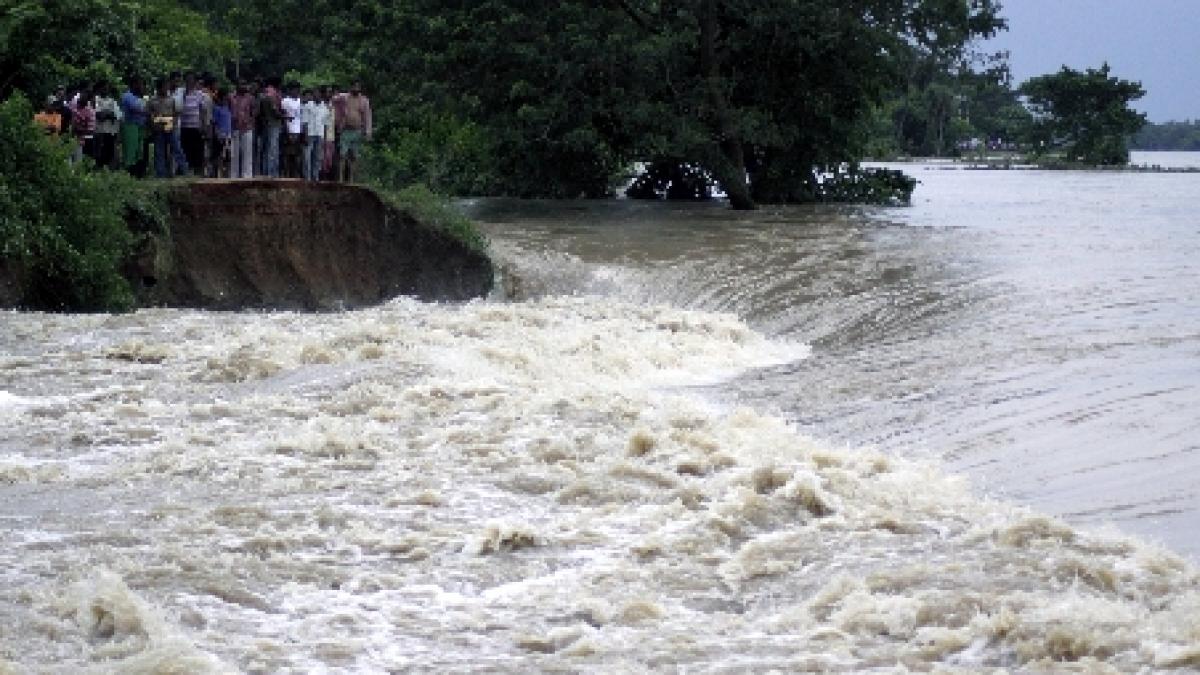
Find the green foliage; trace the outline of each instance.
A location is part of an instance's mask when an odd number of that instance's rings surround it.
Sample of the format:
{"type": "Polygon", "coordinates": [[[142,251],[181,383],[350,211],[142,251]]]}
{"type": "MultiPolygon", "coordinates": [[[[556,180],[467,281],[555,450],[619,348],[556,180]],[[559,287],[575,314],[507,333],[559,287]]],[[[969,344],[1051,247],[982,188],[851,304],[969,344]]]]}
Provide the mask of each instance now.
{"type": "Polygon", "coordinates": [[[889,149],[894,153],[912,156],[951,156],[957,154],[959,145],[969,140],[1014,142],[1024,138],[1032,118],[1012,87],[1006,51],[993,54],[970,53],[947,60],[935,54],[914,54],[906,67],[907,83],[881,110],[881,115],[888,118],[887,122],[877,124],[872,132],[873,142],[872,157],[887,156],[889,149]]]}
{"type": "Polygon", "coordinates": [[[123,219],[127,210],[140,210],[157,219],[152,207],[134,206],[147,200],[149,194],[131,178],[123,174],[94,171],[83,165],[69,165],[67,143],[47,136],[32,124],[33,107],[19,92],[0,104],[0,257],[16,262],[24,282],[24,304],[32,308],[54,310],[101,310],[128,309],[133,303],[132,291],[120,272],[134,241],[123,219]]]}
{"type": "MultiPolygon", "coordinates": [[[[386,184],[424,183],[446,193],[532,197],[611,196],[620,176],[637,162],[665,162],[713,177],[735,206],[813,199],[816,178],[876,148],[881,111],[890,94],[910,82],[914,64],[941,69],[961,61],[969,43],[1003,28],[998,0],[784,0],[698,0],[686,4],[643,0],[528,2],[513,0],[353,2],[330,0],[0,0],[20,8],[0,33],[21,36],[6,53],[6,66],[27,52],[56,62],[34,66],[15,81],[42,91],[70,69],[93,63],[115,71],[123,63],[143,72],[182,64],[197,67],[236,56],[242,74],[274,75],[289,71],[311,84],[361,79],[375,106],[376,136],[366,155],[364,170],[386,184]],[[36,45],[37,28],[49,25],[56,39],[36,45]]],[[[970,129],[959,121],[961,89],[938,82],[920,89],[923,136],[943,150],[970,129]]]]}
{"type": "Polygon", "coordinates": [[[1148,123],[1141,130],[1134,134],[1130,142],[1132,149],[1141,150],[1157,150],[1200,151],[1200,120],[1195,121],[1169,122],[1160,124],[1148,123]]]}
{"type": "Polygon", "coordinates": [[[230,6],[210,0],[188,0],[190,6],[210,12],[214,25],[227,27],[242,42],[244,64],[266,74],[288,69],[331,74],[341,82],[361,78],[375,105],[378,130],[371,169],[394,182],[423,181],[447,192],[542,197],[606,196],[613,193],[615,179],[635,162],[672,161],[698,167],[715,177],[736,204],[809,199],[811,181],[826,168],[863,156],[878,106],[904,77],[900,67],[916,53],[951,62],[972,38],[990,35],[1003,25],[996,0],[769,0],[753,3],[730,0],[666,3],[649,0],[536,3],[501,0],[336,3],[332,0],[250,0],[230,6]]]}
{"type": "Polygon", "coordinates": [[[362,170],[369,182],[382,185],[400,185],[423,184],[438,192],[447,194],[478,195],[494,194],[502,191],[496,167],[498,163],[495,146],[481,126],[446,115],[428,115],[412,126],[396,126],[386,129],[365,150],[362,170]]]}
{"type": "Polygon", "coordinates": [[[447,199],[434,193],[427,186],[419,184],[396,190],[379,185],[372,186],[388,205],[410,215],[418,221],[445,232],[465,245],[470,249],[482,253],[487,251],[487,240],[475,224],[463,215],[450,204],[447,199]]]}
{"type": "Polygon", "coordinates": [[[236,54],[236,41],[212,32],[204,15],[180,6],[175,0],[0,0],[0,85],[0,98],[19,88],[39,100],[58,86],[84,81],[113,80],[128,73],[149,76],[181,68],[223,70],[224,60],[236,54]]]}
{"type": "Polygon", "coordinates": [[[816,190],[816,196],[819,201],[838,203],[859,203],[889,205],[907,205],[911,203],[911,195],[918,181],[899,170],[879,169],[874,168],[864,169],[855,165],[849,165],[827,175],[823,176],[816,190]]]}
{"type": "Polygon", "coordinates": [[[714,178],[701,168],[678,161],[660,160],[649,165],[638,175],[624,193],[629,197],[635,199],[704,200],[712,198],[712,189],[715,182],[714,178]]]}
{"type": "Polygon", "coordinates": [[[1039,147],[1049,149],[1062,145],[1066,161],[1095,165],[1122,165],[1128,163],[1127,137],[1138,131],[1145,123],[1145,115],[1131,110],[1128,104],[1146,94],[1140,83],[1119,79],[1110,75],[1110,67],[1105,63],[1101,68],[1078,71],[1064,66],[1059,72],[1030,79],[1021,86],[1021,92],[1026,95],[1035,112],[1033,139],[1039,147]]]}

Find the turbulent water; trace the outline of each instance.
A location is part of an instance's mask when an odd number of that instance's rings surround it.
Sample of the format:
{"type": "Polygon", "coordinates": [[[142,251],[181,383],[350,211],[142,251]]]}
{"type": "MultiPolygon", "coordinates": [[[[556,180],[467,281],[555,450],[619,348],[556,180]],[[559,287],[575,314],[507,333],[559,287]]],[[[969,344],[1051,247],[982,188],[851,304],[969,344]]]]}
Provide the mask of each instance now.
{"type": "Polygon", "coordinates": [[[915,207],[904,210],[785,209],[742,216],[712,206],[476,203],[504,268],[502,297],[458,307],[398,300],[376,309],[321,315],[150,310],[122,316],[0,314],[0,670],[103,671],[712,671],[913,669],[1162,670],[1200,668],[1200,574],[1184,557],[1197,549],[1196,426],[1200,231],[1189,215],[1198,185],[1189,175],[1094,175],[928,170],[915,207]]]}

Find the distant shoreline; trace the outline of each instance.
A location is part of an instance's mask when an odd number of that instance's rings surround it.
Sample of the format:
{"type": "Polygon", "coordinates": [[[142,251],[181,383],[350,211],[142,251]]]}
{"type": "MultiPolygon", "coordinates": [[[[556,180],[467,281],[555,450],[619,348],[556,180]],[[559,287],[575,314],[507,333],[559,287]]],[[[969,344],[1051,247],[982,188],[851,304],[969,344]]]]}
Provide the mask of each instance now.
{"type": "MultiPolygon", "coordinates": [[[[866,163],[881,164],[935,165],[929,168],[949,170],[1019,170],[1068,171],[1120,172],[1137,173],[1200,173],[1200,166],[1167,166],[1159,164],[1131,164],[1112,166],[1084,164],[1054,161],[1044,162],[1031,161],[1024,157],[951,158],[939,157],[908,157],[895,159],[866,159],[866,163]]],[[[1155,151],[1137,151],[1141,152],[1157,152],[1155,151]]]]}

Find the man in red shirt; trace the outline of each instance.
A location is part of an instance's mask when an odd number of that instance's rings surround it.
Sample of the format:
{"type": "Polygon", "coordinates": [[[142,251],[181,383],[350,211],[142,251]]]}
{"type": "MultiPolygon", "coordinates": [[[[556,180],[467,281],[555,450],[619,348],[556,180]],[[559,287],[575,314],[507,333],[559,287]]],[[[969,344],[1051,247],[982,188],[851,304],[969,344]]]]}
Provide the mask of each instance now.
{"type": "Polygon", "coordinates": [[[236,93],[230,97],[230,106],[232,117],[231,161],[230,174],[232,178],[253,178],[254,150],[254,134],[258,104],[257,97],[250,92],[246,81],[240,81],[237,87],[236,93]]]}

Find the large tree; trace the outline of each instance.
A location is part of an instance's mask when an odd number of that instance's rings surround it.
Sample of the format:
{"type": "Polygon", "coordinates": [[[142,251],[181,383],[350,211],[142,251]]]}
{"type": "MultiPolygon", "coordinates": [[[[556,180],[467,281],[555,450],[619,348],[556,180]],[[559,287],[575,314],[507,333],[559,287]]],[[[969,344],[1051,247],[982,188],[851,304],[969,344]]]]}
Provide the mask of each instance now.
{"type": "Polygon", "coordinates": [[[394,101],[402,101],[395,118],[411,126],[433,114],[484,128],[490,154],[499,162],[495,190],[512,194],[557,196],[607,193],[615,171],[637,160],[702,166],[716,178],[735,206],[810,199],[820,170],[862,157],[872,110],[902,80],[901,64],[915,52],[953,59],[973,38],[990,35],[1003,26],[996,0],[641,0],[534,2],[511,0],[412,0],[402,3],[360,3],[326,18],[325,27],[364,27],[337,40],[343,65],[354,64],[394,101]]]}
{"type": "Polygon", "coordinates": [[[1035,112],[1035,141],[1046,148],[1061,145],[1067,160],[1099,165],[1122,165],[1128,162],[1127,138],[1145,125],[1145,115],[1130,109],[1130,103],[1144,96],[1145,91],[1139,82],[1123,80],[1111,75],[1109,65],[1105,62],[1100,69],[1075,70],[1064,66],[1059,72],[1032,78],[1020,87],[1035,112]]]}
{"type": "Polygon", "coordinates": [[[878,140],[882,150],[920,156],[944,156],[957,154],[959,143],[974,138],[991,141],[1014,141],[1025,136],[1031,117],[1012,85],[1007,52],[988,53],[971,51],[949,60],[939,59],[935,54],[915,54],[906,68],[907,82],[880,111],[887,118],[874,133],[888,136],[878,140]]]}

